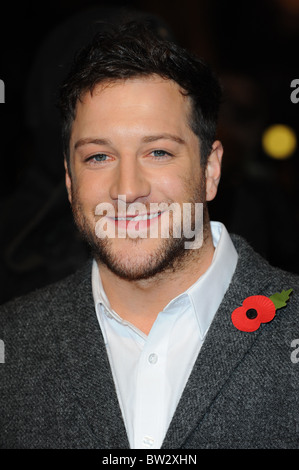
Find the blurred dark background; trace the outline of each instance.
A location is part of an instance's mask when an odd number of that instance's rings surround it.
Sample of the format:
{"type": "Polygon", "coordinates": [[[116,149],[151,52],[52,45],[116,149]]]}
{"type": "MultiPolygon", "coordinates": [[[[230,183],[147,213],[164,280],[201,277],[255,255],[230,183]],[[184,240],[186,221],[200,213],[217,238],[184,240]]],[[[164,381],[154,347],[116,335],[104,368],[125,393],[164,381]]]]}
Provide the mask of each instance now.
{"type": "Polygon", "coordinates": [[[273,264],[287,270],[299,273],[299,205],[298,165],[299,104],[291,102],[291,82],[299,77],[298,55],[299,45],[299,0],[253,0],[249,1],[217,0],[150,0],[96,2],[73,0],[63,0],[58,2],[8,4],[1,7],[0,56],[0,78],[5,82],[5,101],[0,107],[0,303],[59,279],[75,270],[88,256],[87,250],[80,240],[74,227],[64,185],[64,170],[60,139],[59,118],[55,103],[57,89],[66,72],[74,52],[101,26],[101,21],[119,22],[123,16],[144,18],[149,16],[157,33],[171,38],[204,58],[220,77],[224,88],[224,100],[220,117],[218,137],[223,141],[225,151],[222,180],[217,198],[210,205],[211,219],[222,221],[230,231],[244,236],[252,246],[273,264]],[[293,132],[293,147],[277,157],[265,148],[263,138],[265,131],[274,124],[282,124],[293,132]]]}

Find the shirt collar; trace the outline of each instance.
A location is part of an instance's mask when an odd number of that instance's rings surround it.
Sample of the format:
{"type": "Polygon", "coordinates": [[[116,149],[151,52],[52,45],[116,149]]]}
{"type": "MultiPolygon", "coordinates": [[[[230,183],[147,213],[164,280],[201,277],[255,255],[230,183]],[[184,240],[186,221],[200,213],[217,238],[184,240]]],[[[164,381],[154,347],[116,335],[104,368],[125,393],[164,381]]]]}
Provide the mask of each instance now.
{"type": "Polygon", "coordinates": [[[102,304],[107,312],[107,313],[111,312],[111,308],[110,304],[103,287],[97,263],[94,258],[92,266],[92,289],[95,306],[97,307],[97,305],[102,304]]]}
{"type": "Polygon", "coordinates": [[[186,292],[190,299],[197,317],[202,338],[205,336],[227,290],[234,274],[238,259],[238,254],[228,233],[224,225],[219,222],[211,222],[211,227],[213,242],[215,249],[213,259],[211,264],[207,270],[186,292]]]}
{"type": "MultiPolygon", "coordinates": [[[[183,293],[172,299],[164,309],[164,311],[170,311],[183,301],[190,302],[197,319],[202,339],[207,332],[217,310],[230,283],[236,267],[238,255],[229,235],[223,223],[210,221],[213,241],[215,248],[213,259],[211,264],[205,273],[189,288],[183,293]]],[[[108,316],[113,316],[117,321],[122,321],[118,314],[112,310],[110,304],[103,287],[98,267],[94,259],[92,267],[92,289],[96,309],[99,304],[103,305],[105,311],[108,316]]]]}

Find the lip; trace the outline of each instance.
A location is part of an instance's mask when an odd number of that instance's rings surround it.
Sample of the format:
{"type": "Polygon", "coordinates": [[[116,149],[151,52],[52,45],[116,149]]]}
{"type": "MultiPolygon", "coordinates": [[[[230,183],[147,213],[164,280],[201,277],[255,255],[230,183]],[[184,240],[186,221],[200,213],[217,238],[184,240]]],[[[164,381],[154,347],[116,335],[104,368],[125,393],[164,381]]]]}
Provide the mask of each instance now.
{"type": "Polygon", "coordinates": [[[133,215],[128,214],[124,215],[120,215],[111,219],[117,221],[121,221],[125,220],[129,221],[133,220],[135,221],[150,220],[161,215],[161,211],[153,213],[135,214],[131,214],[133,215]]]}
{"type": "Polygon", "coordinates": [[[138,214],[130,215],[126,214],[123,218],[121,215],[111,218],[110,216],[109,219],[113,221],[118,229],[126,229],[134,231],[138,231],[143,230],[149,228],[152,223],[157,223],[161,216],[163,212],[158,212],[152,213],[138,214]]]}

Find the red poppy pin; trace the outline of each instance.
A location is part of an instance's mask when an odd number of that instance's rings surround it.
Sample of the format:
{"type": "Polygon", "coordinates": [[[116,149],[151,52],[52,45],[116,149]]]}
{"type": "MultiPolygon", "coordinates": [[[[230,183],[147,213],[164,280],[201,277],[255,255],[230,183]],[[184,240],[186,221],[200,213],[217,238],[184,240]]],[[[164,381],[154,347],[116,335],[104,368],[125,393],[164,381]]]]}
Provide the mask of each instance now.
{"type": "Polygon", "coordinates": [[[267,323],[273,320],[277,309],[284,307],[289,299],[291,293],[293,289],[290,289],[286,291],[284,290],[280,293],[276,293],[268,297],[261,295],[250,296],[245,299],[240,307],[236,308],[232,313],[231,318],[234,326],[241,331],[250,332],[256,331],[260,327],[261,323],[267,323]]]}

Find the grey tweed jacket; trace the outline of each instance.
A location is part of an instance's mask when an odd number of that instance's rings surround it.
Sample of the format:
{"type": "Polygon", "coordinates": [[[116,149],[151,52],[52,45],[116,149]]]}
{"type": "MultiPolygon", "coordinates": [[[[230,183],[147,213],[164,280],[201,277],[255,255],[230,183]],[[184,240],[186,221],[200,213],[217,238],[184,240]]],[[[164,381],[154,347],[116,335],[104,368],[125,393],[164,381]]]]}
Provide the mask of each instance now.
{"type": "MultiPolygon", "coordinates": [[[[184,391],[163,443],[163,449],[299,448],[299,361],[292,345],[299,336],[299,277],[274,268],[253,251],[243,239],[233,236],[233,241],[239,253],[239,260],[235,274],[212,323],[184,391]],[[275,318],[252,333],[240,332],[231,322],[231,313],[248,296],[259,294],[268,296],[289,288],[294,289],[287,306],[277,311],[275,318]]],[[[5,363],[0,365],[0,449],[42,448],[59,449],[126,449],[129,445],[103,340],[94,309],[91,287],[91,264],[87,263],[81,270],[60,282],[2,306],[0,310],[0,336],[5,346],[5,363]]]]}

